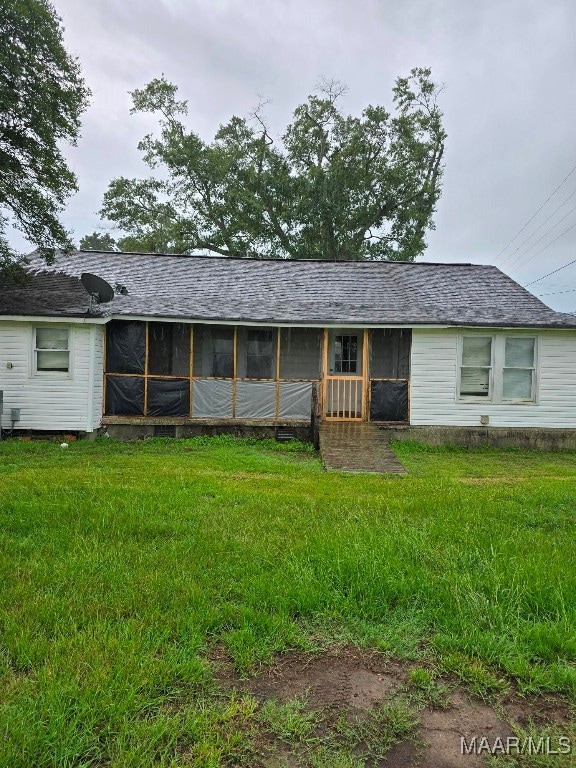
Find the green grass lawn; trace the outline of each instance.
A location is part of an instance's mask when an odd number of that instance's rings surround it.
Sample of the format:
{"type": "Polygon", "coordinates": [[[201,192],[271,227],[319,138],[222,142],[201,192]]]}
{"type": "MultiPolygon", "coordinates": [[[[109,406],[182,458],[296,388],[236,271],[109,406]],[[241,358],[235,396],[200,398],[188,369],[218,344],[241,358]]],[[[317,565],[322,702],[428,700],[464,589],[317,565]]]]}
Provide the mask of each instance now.
{"type": "Polygon", "coordinates": [[[324,473],[317,455],[300,447],[217,438],[182,441],[156,440],[135,443],[81,442],[62,450],[57,443],[0,443],[1,629],[0,766],[20,768],[103,766],[126,767],[193,765],[209,767],[240,764],[237,719],[250,720],[250,703],[217,696],[207,661],[212,646],[223,643],[242,672],[284,648],[316,649],[337,641],[374,647],[399,658],[417,659],[458,676],[473,690],[486,696],[513,680],[521,691],[556,691],[576,700],[576,544],[574,534],[576,499],[576,453],[439,449],[399,443],[395,449],[409,471],[408,477],[324,473]]]}

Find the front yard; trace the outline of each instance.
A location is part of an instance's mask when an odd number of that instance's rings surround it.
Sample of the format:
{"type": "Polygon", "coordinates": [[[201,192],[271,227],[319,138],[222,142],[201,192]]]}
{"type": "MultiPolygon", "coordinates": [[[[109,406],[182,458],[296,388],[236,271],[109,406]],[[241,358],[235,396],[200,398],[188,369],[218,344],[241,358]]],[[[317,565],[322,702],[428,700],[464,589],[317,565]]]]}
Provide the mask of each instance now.
{"type": "MultiPolygon", "coordinates": [[[[63,449],[56,443],[0,442],[1,630],[0,765],[10,768],[104,766],[141,768],[148,766],[305,765],[343,767],[378,765],[386,748],[408,738],[421,706],[434,710],[430,699],[446,688],[493,703],[509,696],[554,696],[554,712],[569,711],[576,701],[576,453],[431,449],[398,443],[396,451],[410,472],[405,478],[323,472],[317,455],[298,446],[217,438],[171,441],[74,443],[63,449]],[[338,725],[321,707],[307,708],[305,684],[290,696],[241,681],[267,673],[261,662],[284,663],[278,653],[289,650],[295,659],[370,657],[371,673],[385,675],[386,664],[402,665],[401,696],[381,717],[375,709],[360,725],[338,725]],[[370,748],[369,730],[394,735],[388,745],[370,748]],[[363,737],[345,736],[362,725],[363,737]]],[[[558,755],[549,765],[571,765],[558,755]]]]}

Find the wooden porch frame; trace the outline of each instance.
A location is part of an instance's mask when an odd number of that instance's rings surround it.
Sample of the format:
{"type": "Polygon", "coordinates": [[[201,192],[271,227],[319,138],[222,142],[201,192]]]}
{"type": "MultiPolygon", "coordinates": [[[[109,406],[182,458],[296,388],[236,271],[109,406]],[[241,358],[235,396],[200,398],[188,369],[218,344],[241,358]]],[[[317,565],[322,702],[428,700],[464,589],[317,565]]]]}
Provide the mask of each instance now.
{"type": "MultiPolygon", "coordinates": [[[[115,373],[107,370],[107,352],[106,348],[107,330],[104,335],[104,356],[102,414],[104,418],[114,418],[149,419],[148,412],[148,379],[183,380],[189,380],[190,393],[189,398],[189,416],[175,417],[158,417],[159,420],[172,418],[193,419],[193,381],[198,380],[232,381],[232,420],[236,418],[237,382],[251,382],[270,383],[275,385],[275,414],[272,420],[281,421],[280,412],[280,383],[319,383],[319,379],[289,378],[281,378],[281,326],[277,327],[276,342],[277,346],[274,364],[274,378],[259,379],[238,377],[238,325],[233,325],[233,378],[194,375],[194,332],[196,323],[185,324],[190,326],[190,359],[188,375],[173,375],[149,374],[149,323],[158,321],[139,321],[145,323],[145,364],[143,373],[115,373]],[[106,416],[106,385],[108,376],[116,377],[139,378],[144,379],[144,412],[141,416],[123,417],[106,416]]],[[[288,422],[295,421],[289,417],[288,422]]]]}
{"type": "Polygon", "coordinates": [[[322,400],[321,419],[331,422],[362,422],[368,420],[367,397],[368,393],[367,384],[369,345],[369,328],[356,329],[362,332],[362,371],[360,375],[347,375],[335,376],[328,373],[329,369],[328,363],[330,336],[330,329],[325,327],[323,337],[323,355],[322,400]],[[358,392],[358,382],[360,382],[361,411],[359,416],[351,416],[351,407],[346,408],[346,402],[342,403],[344,407],[340,408],[340,403],[341,382],[344,397],[346,400],[346,386],[350,387],[348,407],[352,401],[352,382],[354,382],[354,401],[357,402],[358,392]],[[328,416],[329,388],[330,385],[330,397],[333,397],[334,382],[338,382],[336,414],[342,412],[342,416],[328,416]]]}

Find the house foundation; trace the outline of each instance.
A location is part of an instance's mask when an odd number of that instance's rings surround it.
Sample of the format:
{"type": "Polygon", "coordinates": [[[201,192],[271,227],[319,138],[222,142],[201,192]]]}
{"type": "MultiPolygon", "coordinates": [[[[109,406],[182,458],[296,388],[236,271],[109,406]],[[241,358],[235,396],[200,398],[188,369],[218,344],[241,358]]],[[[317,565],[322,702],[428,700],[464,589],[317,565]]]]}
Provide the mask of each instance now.
{"type": "Polygon", "coordinates": [[[391,440],[420,442],[432,446],[440,446],[451,445],[468,448],[486,447],[497,448],[518,448],[547,451],[576,450],[576,429],[538,428],[484,427],[434,426],[383,426],[379,427],[387,431],[391,440]]]}
{"type": "Polygon", "coordinates": [[[213,436],[225,434],[240,438],[275,439],[295,439],[305,442],[313,442],[313,429],[310,421],[300,420],[277,422],[270,420],[240,420],[216,419],[194,420],[156,419],[104,419],[104,428],[110,438],[121,440],[136,440],[156,437],[189,438],[200,436],[213,436]]]}

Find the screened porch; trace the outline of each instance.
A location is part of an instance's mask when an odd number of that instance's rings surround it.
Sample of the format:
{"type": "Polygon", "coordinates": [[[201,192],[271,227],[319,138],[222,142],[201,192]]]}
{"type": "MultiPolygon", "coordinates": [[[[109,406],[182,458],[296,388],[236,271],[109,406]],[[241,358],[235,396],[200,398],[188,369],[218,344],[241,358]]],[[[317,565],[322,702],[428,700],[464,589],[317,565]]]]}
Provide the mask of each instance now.
{"type": "Polygon", "coordinates": [[[106,416],[164,418],[270,420],[311,420],[313,385],[320,377],[322,330],[311,328],[281,328],[116,320],[109,323],[106,331],[104,412],[106,416]]]}
{"type": "Polygon", "coordinates": [[[310,421],[313,405],[313,391],[317,393],[318,415],[321,419],[343,421],[407,422],[409,418],[409,397],[411,329],[393,328],[383,329],[237,326],[193,323],[113,320],[106,327],[104,416],[111,418],[191,419],[294,421],[310,421]]]}

